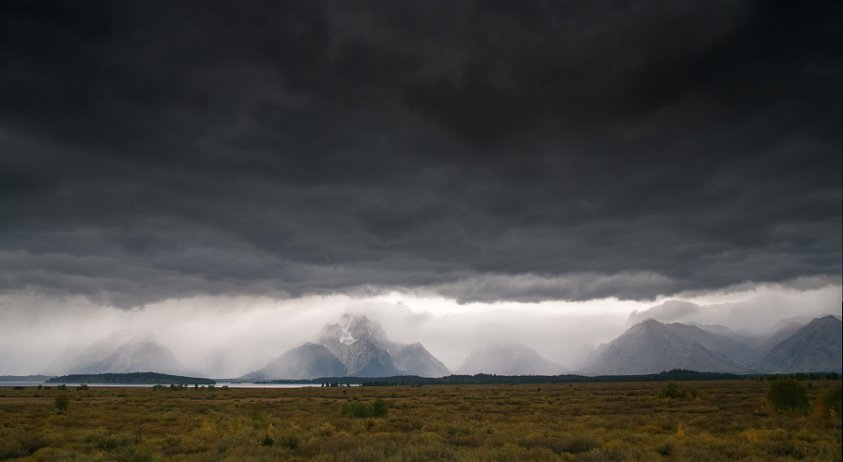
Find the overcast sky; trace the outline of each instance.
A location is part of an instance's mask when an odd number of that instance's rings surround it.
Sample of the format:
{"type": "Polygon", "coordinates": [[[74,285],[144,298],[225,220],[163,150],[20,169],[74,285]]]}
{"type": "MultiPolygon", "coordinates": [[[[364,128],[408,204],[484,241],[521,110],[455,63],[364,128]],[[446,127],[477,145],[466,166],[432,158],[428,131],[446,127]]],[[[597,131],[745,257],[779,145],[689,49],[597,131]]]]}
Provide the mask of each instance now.
{"type": "MultiPolygon", "coordinates": [[[[451,316],[507,304],[511,312],[555,315],[552,306],[580,306],[579,317],[617,312],[618,328],[629,313],[674,298],[699,300],[708,294],[751,293],[756,286],[787,292],[794,314],[821,308],[801,302],[822,288],[830,294],[825,311],[840,312],[841,254],[841,3],[764,1],[388,1],[8,1],[0,3],[0,308],[7,329],[20,331],[22,313],[37,307],[97,325],[102,310],[127,313],[164,309],[217,312],[233,299],[256,306],[274,303],[286,313],[311,312],[316,300],[366,300],[392,293],[445,303],[451,316]]],[[[43,335],[33,324],[25,324],[30,339],[43,335]]]]}

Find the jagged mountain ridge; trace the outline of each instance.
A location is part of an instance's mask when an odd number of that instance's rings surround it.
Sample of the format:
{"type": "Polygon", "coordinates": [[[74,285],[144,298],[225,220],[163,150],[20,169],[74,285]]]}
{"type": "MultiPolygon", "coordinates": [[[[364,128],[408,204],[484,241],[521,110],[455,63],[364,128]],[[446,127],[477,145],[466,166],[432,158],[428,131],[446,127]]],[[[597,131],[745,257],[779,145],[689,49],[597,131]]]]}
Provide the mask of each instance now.
{"type": "Polygon", "coordinates": [[[340,323],[326,326],[320,335],[320,342],[336,355],[346,366],[350,375],[371,377],[397,375],[415,375],[427,377],[438,377],[449,375],[450,371],[420,343],[408,345],[392,342],[379,323],[364,316],[347,314],[342,317],[340,323]]]}
{"type": "Polygon", "coordinates": [[[306,344],[289,351],[273,361],[261,370],[244,375],[242,379],[285,379],[312,378],[336,376],[381,377],[400,375],[415,375],[425,377],[441,377],[451,374],[448,369],[419,343],[407,345],[392,342],[378,322],[369,319],[365,316],[348,314],[343,316],[339,323],[327,324],[319,335],[318,344],[306,344]]]}
{"type": "Polygon", "coordinates": [[[361,376],[378,377],[398,375],[399,371],[394,362],[389,350],[395,348],[380,325],[364,316],[344,315],[340,323],[326,325],[319,336],[319,343],[323,345],[345,365],[350,376],[361,376]]]}

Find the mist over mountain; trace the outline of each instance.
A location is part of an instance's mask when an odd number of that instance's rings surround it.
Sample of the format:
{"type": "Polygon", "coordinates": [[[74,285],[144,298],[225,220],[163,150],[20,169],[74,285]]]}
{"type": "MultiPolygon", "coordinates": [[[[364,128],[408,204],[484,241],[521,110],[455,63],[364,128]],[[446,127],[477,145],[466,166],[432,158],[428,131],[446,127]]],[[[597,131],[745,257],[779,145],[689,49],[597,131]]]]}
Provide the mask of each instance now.
{"type": "MultiPolygon", "coordinates": [[[[754,373],[841,371],[841,321],[836,316],[823,316],[802,324],[802,319],[788,318],[772,324],[773,328],[759,337],[737,332],[727,325],[696,323],[665,323],[650,319],[635,324],[613,340],[600,346],[577,372],[589,375],[612,374],[649,374],[674,369],[684,369],[709,372],[754,373]]],[[[407,344],[392,341],[380,323],[364,315],[344,314],[335,322],[327,322],[312,342],[306,342],[263,364],[247,354],[235,353],[219,357],[230,362],[252,362],[251,372],[240,377],[247,380],[306,379],[335,376],[380,377],[402,375],[437,377],[450,375],[448,368],[419,342],[407,344]]],[[[197,363],[182,364],[172,351],[150,334],[129,335],[128,331],[119,331],[84,348],[65,352],[39,372],[50,375],[140,372],[199,375],[188,371],[198,370],[197,363]]],[[[457,371],[462,374],[533,375],[553,375],[566,372],[560,365],[545,358],[522,343],[501,343],[470,351],[457,371]]]]}
{"type": "Polygon", "coordinates": [[[710,332],[716,334],[728,337],[739,337],[740,335],[728,327],[722,325],[712,324],[706,324],[694,322],[688,322],[686,325],[696,327],[702,330],[710,332]]]}
{"type": "Polygon", "coordinates": [[[324,327],[319,337],[319,343],[323,345],[341,361],[346,367],[350,376],[358,376],[377,377],[398,375],[399,371],[394,362],[389,350],[394,347],[379,323],[369,320],[366,316],[344,315],[340,323],[330,324],[324,327]]]}
{"type": "Polygon", "coordinates": [[[630,313],[627,320],[627,325],[631,326],[642,322],[651,319],[666,323],[673,322],[683,321],[701,313],[702,307],[698,304],[683,300],[669,300],[659,304],[648,308],[644,310],[635,310],[630,313]]]}
{"type": "Polygon", "coordinates": [[[678,323],[666,324],[650,319],[633,326],[616,339],[598,349],[582,372],[590,374],[639,374],[656,373],[673,369],[682,369],[715,372],[748,372],[748,369],[732,362],[725,354],[707,349],[704,345],[714,346],[721,342],[727,345],[723,350],[731,350],[738,347],[730,338],[702,330],[698,327],[683,325],[678,323]]]}
{"type": "Polygon", "coordinates": [[[390,341],[386,333],[379,323],[361,315],[344,314],[339,323],[332,323],[325,326],[319,335],[318,344],[308,343],[287,352],[259,370],[245,375],[241,378],[262,380],[277,379],[298,379],[341,376],[380,377],[400,375],[415,375],[425,377],[442,377],[450,374],[449,370],[437,359],[427,351],[421,343],[406,345],[390,341]]]}
{"type": "Polygon", "coordinates": [[[780,320],[769,333],[758,338],[759,348],[764,351],[768,351],[784,340],[791,336],[811,320],[810,319],[804,320],[791,319],[780,320]]]}
{"type": "Polygon", "coordinates": [[[473,352],[467,357],[457,373],[470,375],[482,373],[501,375],[555,375],[564,372],[564,368],[558,364],[544,358],[534,350],[526,346],[518,344],[496,344],[473,352]]]}
{"type": "Polygon", "coordinates": [[[795,372],[830,371],[841,372],[841,361],[843,361],[843,339],[841,335],[841,320],[833,316],[826,316],[814,320],[797,330],[791,335],[774,346],[765,356],[760,367],[765,371],[786,373],[795,372]]]}
{"type": "Polygon", "coordinates": [[[832,309],[832,305],[840,305],[840,295],[825,300],[822,307],[816,305],[812,307],[808,305],[796,307],[797,303],[804,304],[782,294],[769,293],[749,296],[743,300],[718,302],[702,304],[680,299],[671,299],[644,309],[633,310],[628,316],[626,326],[630,327],[648,319],[652,319],[664,323],[681,323],[687,325],[693,325],[712,332],[728,336],[766,337],[788,325],[795,323],[805,325],[813,319],[830,314],[839,314],[839,308],[832,309]]]}
{"type": "Polygon", "coordinates": [[[86,349],[76,354],[63,355],[52,362],[48,369],[49,374],[88,374],[142,372],[158,372],[172,374],[184,373],[184,368],[172,351],[160,343],[151,335],[127,339],[122,338],[122,333],[117,333],[98,341],[86,349]]]}

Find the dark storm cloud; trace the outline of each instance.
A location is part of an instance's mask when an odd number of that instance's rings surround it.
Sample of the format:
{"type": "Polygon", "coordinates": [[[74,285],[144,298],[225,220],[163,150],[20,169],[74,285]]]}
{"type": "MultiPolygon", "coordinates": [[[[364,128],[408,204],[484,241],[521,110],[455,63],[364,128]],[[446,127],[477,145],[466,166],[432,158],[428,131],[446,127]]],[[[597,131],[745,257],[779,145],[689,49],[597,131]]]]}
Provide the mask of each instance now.
{"type": "Polygon", "coordinates": [[[504,1],[450,2],[10,2],[0,5],[0,286],[3,290],[85,294],[123,305],[199,293],[262,293],[280,295],[382,286],[431,289],[465,300],[619,297],[632,298],[816,276],[841,278],[840,51],[840,2],[793,5],[782,2],[558,2],[504,1]]]}

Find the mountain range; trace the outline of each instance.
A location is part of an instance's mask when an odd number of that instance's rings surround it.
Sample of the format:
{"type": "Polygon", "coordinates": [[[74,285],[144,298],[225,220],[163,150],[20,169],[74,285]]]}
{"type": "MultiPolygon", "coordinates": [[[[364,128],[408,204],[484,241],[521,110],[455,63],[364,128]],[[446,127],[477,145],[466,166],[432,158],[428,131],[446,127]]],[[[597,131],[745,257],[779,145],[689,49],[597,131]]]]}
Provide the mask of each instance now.
{"type": "Polygon", "coordinates": [[[580,372],[589,375],[646,374],[676,369],[716,372],[745,373],[785,373],[821,371],[826,372],[841,372],[841,320],[831,315],[813,319],[808,324],[800,326],[789,323],[782,325],[779,330],[766,337],[753,338],[740,335],[717,326],[708,330],[703,326],[674,323],[664,323],[651,319],[639,322],[611,342],[600,346],[580,372]]]}
{"type": "Polygon", "coordinates": [[[368,377],[378,377],[402,375],[414,375],[424,377],[442,377],[450,374],[449,370],[419,343],[403,344],[390,341],[386,333],[378,322],[369,319],[365,316],[348,314],[343,316],[340,322],[326,325],[320,334],[317,343],[308,343],[288,351],[272,361],[262,369],[249,373],[240,378],[247,380],[302,379],[349,376],[368,377]]]}
{"type": "MultiPolygon", "coordinates": [[[[711,372],[752,373],[841,372],[841,319],[830,315],[808,321],[793,319],[781,321],[772,332],[760,337],[751,337],[737,333],[725,326],[699,324],[665,323],[650,319],[639,321],[609,343],[601,345],[576,373],[586,375],[650,374],[675,369],[711,372]]],[[[262,368],[239,377],[244,380],[309,379],[324,377],[382,377],[404,375],[439,377],[450,375],[450,371],[420,343],[403,344],[391,341],[379,323],[364,316],[347,314],[339,322],[326,325],[315,340],[284,352],[262,368]]],[[[123,333],[115,333],[74,354],[65,353],[44,371],[49,374],[89,374],[139,372],[188,373],[171,351],[152,336],[128,337],[123,333]]],[[[457,372],[468,375],[481,373],[503,375],[554,375],[566,372],[563,367],[541,356],[534,350],[524,345],[501,343],[476,350],[469,354],[457,372]]]]}

